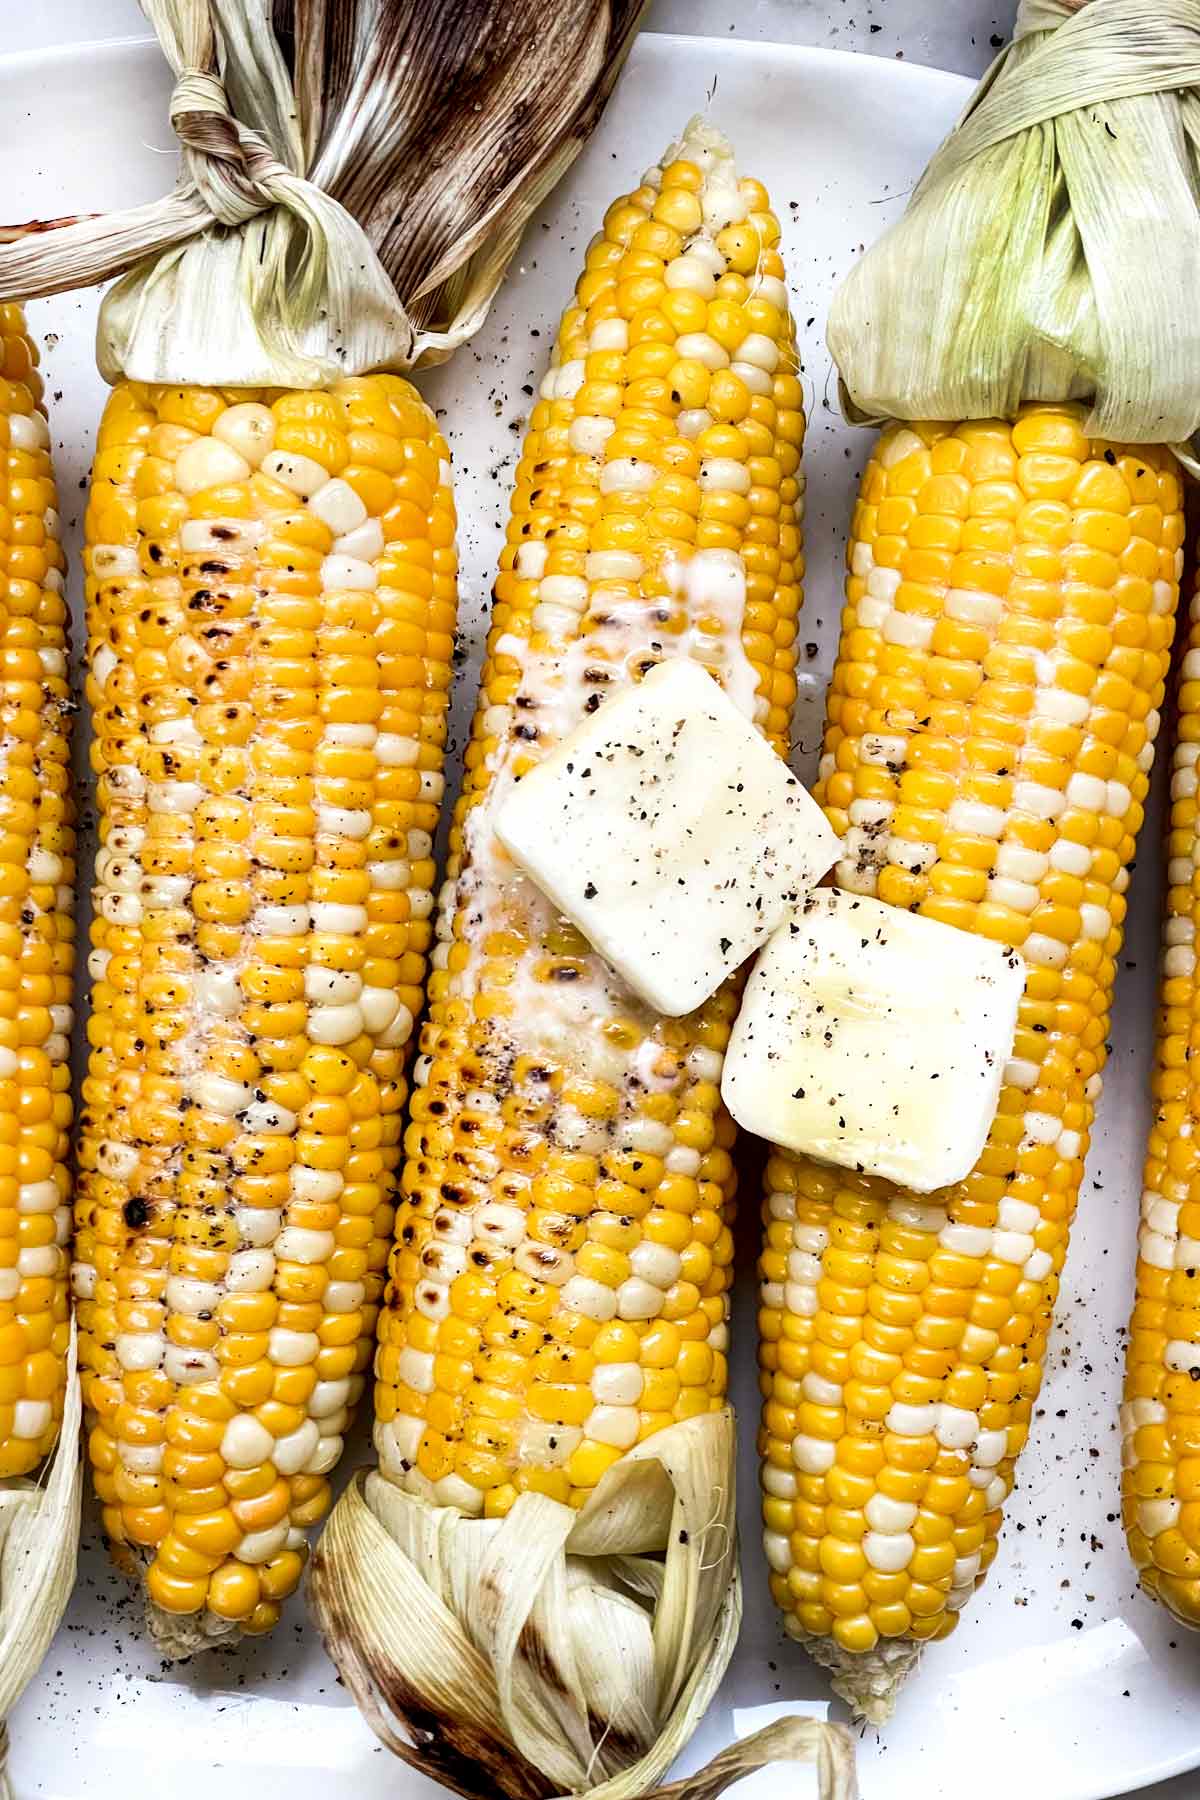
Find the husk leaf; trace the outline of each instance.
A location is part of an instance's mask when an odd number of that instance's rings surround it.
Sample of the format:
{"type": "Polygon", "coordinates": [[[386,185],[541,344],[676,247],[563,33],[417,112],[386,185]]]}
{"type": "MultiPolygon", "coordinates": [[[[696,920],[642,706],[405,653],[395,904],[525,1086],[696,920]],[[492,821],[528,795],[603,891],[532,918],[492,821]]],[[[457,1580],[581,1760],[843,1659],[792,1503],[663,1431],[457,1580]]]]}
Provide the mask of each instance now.
{"type": "Polygon", "coordinates": [[[170,116],[182,149],[178,185],[160,201],[111,215],[36,222],[0,232],[0,293],[21,300],[122,276],[102,301],[96,357],[104,378],[229,386],[318,385],[351,374],[439,362],[480,327],[529,216],[572,161],[599,117],[630,45],[645,0],[566,0],[547,10],[488,0],[199,0],[140,0],[176,76],[170,116]]]}
{"type": "Polygon", "coordinates": [[[1193,282],[1200,252],[1200,0],[1022,0],[1013,44],[998,57],[954,130],[935,154],[903,217],[855,264],[835,296],[827,329],[848,417],[857,422],[1012,417],[1024,400],[1079,400],[1090,404],[1089,432],[1121,441],[1182,443],[1200,429],[1200,322],[1193,282]]]}
{"type": "Polygon", "coordinates": [[[58,1444],[40,1483],[21,1480],[0,1483],[0,1800],[13,1800],[7,1776],[7,1734],[4,1721],[42,1661],[61,1619],[75,1581],[83,1480],[79,1441],[81,1406],[77,1369],[75,1325],[72,1321],[63,1420],[58,1444]]]}
{"type": "MultiPolygon", "coordinates": [[[[405,1492],[375,1473],[357,1474],[334,1509],[314,1553],[307,1582],[310,1605],[331,1657],[372,1728],[396,1755],[472,1800],[536,1800],[586,1793],[594,1800],[634,1800],[654,1785],[690,1738],[721,1680],[737,1638],[742,1604],[736,1554],[733,1417],[728,1409],[676,1424],[638,1445],[613,1465],[579,1513],[541,1494],[523,1493],[504,1520],[470,1519],[405,1492]]],[[[786,1722],[723,1753],[703,1774],[662,1791],[681,1800],[706,1800],[754,1767],[779,1757],[819,1762],[823,1800],[853,1800],[853,1750],[844,1728],[806,1720],[786,1722]]]]}

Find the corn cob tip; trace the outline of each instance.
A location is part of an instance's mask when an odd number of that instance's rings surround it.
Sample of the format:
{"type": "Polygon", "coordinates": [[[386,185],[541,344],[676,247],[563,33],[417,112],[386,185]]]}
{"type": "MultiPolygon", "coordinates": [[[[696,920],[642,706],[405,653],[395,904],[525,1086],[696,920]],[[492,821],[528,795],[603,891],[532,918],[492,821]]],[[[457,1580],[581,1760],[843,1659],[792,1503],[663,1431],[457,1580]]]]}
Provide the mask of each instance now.
{"type": "Polygon", "coordinates": [[[169,1613],[146,1596],[144,1612],[146,1631],[156,1651],[166,1663],[184,1662],[207,1648],[237,1640],[239,1634],[238,1623],[220,1620],[213,1614],[193,1613],[181,1615],[169,1613]]]}
{"type": "Polygon", "coordinates": [[[832,1690],[851,1707],[855,1721],[863,1720],[874,1726],[886,1725],[892,1716],[899,1690],[918,1664],[923,1644],[910,1639],[881,1640],[874,1650],[866,1653],[847,1652],[831,1638],[802,1635],[799,1640],[811,1658],[829,1673],[832,1690]]]}

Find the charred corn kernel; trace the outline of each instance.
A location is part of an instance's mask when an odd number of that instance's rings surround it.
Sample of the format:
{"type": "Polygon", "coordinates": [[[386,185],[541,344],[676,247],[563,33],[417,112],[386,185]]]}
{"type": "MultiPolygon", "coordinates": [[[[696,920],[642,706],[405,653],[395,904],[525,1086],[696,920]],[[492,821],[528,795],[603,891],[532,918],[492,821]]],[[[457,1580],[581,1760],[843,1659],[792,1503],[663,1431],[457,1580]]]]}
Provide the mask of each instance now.
{"type": "MultiPolygon", "coordinates": [[[[432,416],[406,381],[384,375],[343,381],[326,393],[221,393],[120,384],[105,411],[87,517],[88,681],[101,826],[96,872],[89,1066],[83,1092],[75,1273],[85,1401],[97,1478],[107,1482],[106,1529],[141,1547],[151,1598],[204,1633],[267,1629],[300,1575],[303,1531],[328,1508],[328,1480],[364,1382],[391,1234],[408,1048],[432,939],[432,841],[438,818],[456,591],[454,520],[446,449],[432,416]]],[[[49,981],[52,939],[45,931],[21,1065],[45,1084],[39,1029],[66,997],[49,981]]],[[[35,1196],[52,1180],[57,1113],[41,1113],[33,1126],[46,1161],[26,1176],[35,1196]]],[[[48,1372],[34,1357],[30,1377],[41,1390],[48,1372]]]]}
{"type": "Polygon", "coordinates": [[[0,955],[0,1396],[0,1480],[33,1472],[54,1446],[63,1412],[68,1325],[69,1176],[67,1162],[71,1107],[68,1062],[73,973],[75,841],[69,771],[67,617],[57,503],[37,355],[18,306],[0,305],[0,955]]]}
{"type": "MultiPolygon", "coordinates": [[[[412,1492],[476,1515],[504,1516],[516,1494],[533,1489],[578,1506],[614,1462],[642,1438],[722,1403],[732,1242],[725,1224],[734,1189],[731,1124],[719,1111],[720,1061],[737,1001],[725,990],[687,1020],[664,1021],[612,991],[600,960],[498,853],[490,823],[505,788],[609,694],[670,653],[700,658],[781,751],[786,751],[798,590],[801,414],[779,259],[756,252],[733,292],[717,291],[734,266],[704,224],[708,158],[690,159],[686,145],[657,188],[648,186],[610,208],[535,403],[517,476],[483,679],[454,826],[406,1146],[406,1164],[376,1361],[375,1439],[384,1476],[412,1492]]],[[[741,228],[730,243],[741,267],[751,240],[741,228]]]]}
{"type": "MultiPolygon", "coordinates": [[[[945,1636],[992,1559],[1015,1461],[1028,1429],[1100,1079],[1128,876],[1145,800],[1177,602],[1183,528],[1179,474],[1169,452],[1089,441],[1078,408],[1024,407],[1015,424],[893,425],[883,432],[864,477],[852,529],[841,646],[832,682],[817,795],[847,846],[838,882],[1020,948],[1028,971],[1017,1036],[988,1145],[964,1183],[919,1197],[778,1151],[768,1160],[760,1322],[766,1546],[787,1628],[828,1660],[873,1652],[881,1639],[945,1636]]],[[[1185,673],[1171,856],[1169,950],[1155,1126],[1146,1181],[1141,1294],[1130,1335],[1126,1507],[1144,1583],[1200,1622],[1200,1559],[1188,1603],[1180,1607],[1182,1523],[1174,1454],[1150,1427],[1167,1427],[1173,1367],[1200,1366],[1200,1349],[1182,1343],[1180,1298],[1167,1292],[1188,1234],[1182,1222],[1193,1169],[1185,1060],[1194,990],[1192,875],[1200,682],[1190,697],[1185,673]]]]}
{"type": "Polygon", "coordinates": [[[1193,870],[1200,820],[1197,759],[1200,755],[1200,599],[1193,597],[1179,676],[1166,851],[1167,883],[1155,1065],[1152,1084],[1155,1107],[1144,1167],[1134,1303],[1128,1335],[1123,1406],[1122,1511],[1129,1545],[1142,1585],[1187,1626],[1200,1627],[1200,1378],[1200,1313],[1192,1293],[1200,1267],[1200,1210],[1194,1199],[1197,1162],[1193,1141],[1200,1104],[1191,1067],[1200,1009],[1196,956],[1197,901],[1193,870]]]}

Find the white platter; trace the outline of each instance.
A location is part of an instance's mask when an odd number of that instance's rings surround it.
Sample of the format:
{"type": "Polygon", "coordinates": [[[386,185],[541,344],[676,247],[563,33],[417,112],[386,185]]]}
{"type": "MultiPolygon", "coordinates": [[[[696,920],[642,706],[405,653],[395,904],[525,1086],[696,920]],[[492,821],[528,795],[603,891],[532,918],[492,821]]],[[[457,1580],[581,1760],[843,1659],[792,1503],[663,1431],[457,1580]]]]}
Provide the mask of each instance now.
{"type": "MultiPolygon", "coordinates": [[[[965,1791],[975,1800],[1100,1800],[1200,1764],[1200,1648],[1135,1592],[1117,1514],[1116,1407],[1145,1122],[1158,900],[1153,818],[1137,883],[1109,1076],[1045,1390],[994,1572],[950,1642],[931,1651],[886,1734],[865,1733],[859,1757],[865,1800],[944,1800],[965,1791]]],[[[891,219],[969,90],[963,79],[881,59],[690,38],[642,37],[595,141],[530,230],[485,331],[451,365],[421,383],[445,417],[456,461],[463,559],[462,624],[471,659],[457,679],[456,738],[473,698],[480,634],[523,417],[584,244],[605,209],[712,93],[711,115],[737,142],[745,169],[766,180],[781,218],[809,395],[809,584],[801,638],[811,646],[796,763],[810,773],[840,603],[840,565],[852,495],[868,439],[843,427],[822,334],[829,292],[853,254],[891,219]]],[[[353,1790],[358,1800],[430,1800],[441,1790],[391,1761],[350,1706],[297,1602],[272,1641],[166,1670],[139,1636],[138,1608],[91,1533],[72,1610],[42,1672],[11,1720],[19,1800],[209,1800],[217,1768],[230,1800],[316,1800],[353,1790]]],[[[167,72],[151,44],[129,42],[0,59],[0,166],[6,170],[3,212],[15,219],[138,202],[161,193],[173,178],[167,72]]],[[[735,1393],[742,1420],[742,1497],[747,1619],[734,1665],[680,1772],[789,1705],[825,1714],[829,1689],[776,1625],[759,1548],[755,1465],[754,1278],[758,1199],[749,1173],[740,1230],[735,1393]]],[[[42,339],[64,517],[76,572],[83,482],[104,390],[91,364],[94,294],[34,305],[30,322],[42,339]]],[[[808,1776],[790,1767],[755,1777],[760,1797],[809,1794],[808,1776]]]]}

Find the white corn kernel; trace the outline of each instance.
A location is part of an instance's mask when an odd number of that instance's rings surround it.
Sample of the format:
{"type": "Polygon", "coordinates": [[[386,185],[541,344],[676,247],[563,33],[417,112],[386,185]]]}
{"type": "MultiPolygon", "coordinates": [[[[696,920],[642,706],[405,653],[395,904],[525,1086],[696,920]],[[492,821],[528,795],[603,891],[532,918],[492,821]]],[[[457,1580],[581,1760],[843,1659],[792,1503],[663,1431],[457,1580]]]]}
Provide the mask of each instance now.
{"type": "MultiPolygon", "coordinates": [[[[569,447],[575,454],[597,457],[603,454],[604,445],[615,429],[615,421],[604,417],[588,415],[580,415],[573,420],[568,430],[567,442],[569,447]]],[[[526,571],[522,569],[517,572],[524,575],[526,571]]]]}
{"type": "Polygon", "coordinates": [[[15,449],[28,452],[48,448],[50,444],[50,435],[47,422],[42,413],[35,408],[31,413],[13,413],[9,415],[9,433],[11,446],[15,449]]]}
{"type": "MultiPolygon", "coordinates": [[[[369,518],[367,508],[354,488],[341,478],[323,479],[309,500],[309,511],[326,524],[335,537],[346,535],[360,527],[369,518]]],[[[326,472],[321,470],[322,478],[326,472]]]]}
{"type": "Polygon", "coordinates": [[[728,367],[730,356],[716,339],[706,332],[682,334],[676,341],[675,350],[678,358],[698,361],[712,372],[728,367]]]}
{"type": "Polygon", "coordinates": [[[681,1259],[678,1253],[667,1246],[644,1240],[635,1247],[629,1256],[633,1276],[664,1291],[679,1279],[681,1259]]]}
{"type": "Polygon", "coordinates": [[[300,454],[272,450],[264,456],[260,466],[264,472],[302,498],[309,499],[330,482],[329,471],[314,459],[300,454]]]}
{"type": "Polygon", "coordinates": [[[276,1441],[268,1430],[250,1413],[237,1414],[227,1423],[221,1442],[220,1451],[223,1461],[230,1467],[236,1469],[256,1468],[271,1460],[276,1441]]]}
{"type": "Polygon", "coordinates": [[[219,1304],[222,1296],[222,1288],[217,1284],[189,1277],[171,1276],[165,1285],[165,1303],[170,1310],[192,1317],[200,1317],[214,1312],[219,1304]]]}
{"type": "Polygon", "coordinates": [[[417,1393],[427,1394],[434,1391],[434,1358],[431,1353],[419,1351],[409,1346],[399,1351],[397,1374],[399,1381],[417,1393]]]}
{"type": "Polygon", "coordinates": [[[276,1440],[271,1459],[280,1476],[288,1476],[300,1473],[305,1468],[316,1449],[321,1435],[320,1429],[314,1420],[308,1419],[296,1430],[276,1440]]]}
{"type": "Polygon", "coordinates": [[[363,1018],[359,1005],[353,1003],[341,1006],[326,1006],[314,1007],[308,1015],[308,1034],[315,1043],[335,1046],[353,1042],[363,1032],[363,1018]]]}
{"type": "Polygon", "coordinates": [[[760,366],[752,362],[740,360],[736,353],[731,363],[731,373],[739,378],[747,389],[753,394],[764,397],[771,397],[773,390],[772,376],[760,366]]]}
{"type": "Polygon", "coordinates": [[[276,1524],[259,1531],[245,1535],[233,1551],[235,1558],[244,1563],[256,1565],[268,1562],[285,1547],[290,1529],[289,1522],[285,1519],[276,1524]]]}
{"type": "Polygon", "coordinates": [[[343,1314],[358,1309],[363,1303],[366,1291],[363,1282],[331,1281],[327,1284],[321,1299],[322,1308],[329,1314],[343,1314]]]}
{"type": "Polygon", "coordinates": [[[907,1531],[889,1532],[867,1531],[862,1541],[863,1554],[872,1568],[881,1573],[897,1573],[908,1567],[915,1550],[915,1540],[907,1531]]]}
{"type": "Polygon", "coordinates": [[[234,1218],[239,1230],[240,1241],[253,1248],[259,1249],[270,1248],[281,1226],[282,1215],[279,1209],[239,1206],[234,1209],[234,1218]]]}
{"type": "Polygon", "coordinates": [[[591,1378],[591,1390],[596,1401],[605,1405],[624,1406],[635,1406],[642,1394],[644,1386],[644,1374],[637,1362],[597,1364],[591,1378]]]}
{"type": "Polygon", "coordinates": [[[250,1105],[254,1097],[253,1089],[245,1084],[206,1070],[193,1077],[190,1084],[190,1096],[195,1104],[206,1110],[222,1116],[233,1117],[250,1105]]]}
{"type": "Polygon", "coordinates": [[[347,935],[355,935],[367,930],[368,916],[366,907],[361,905],[331,902],[312,902],[308,908],[312,929],[317,932],[347,935]]]}
{"type": "Polygon", "coordinates": [[[702,460],[699,475],[699,485],[704,490],[735,493],[741,495],[749,494],[752,485],[750,471],[745,464],[734,459],[717,457],[702,460]]]}
{"type": "Polygon", "coordinates": [[[298,1367],[314,1362],[320,1350],[320,1341],[316,1333],[295,1331],[280,1327],[272,1327],[268,1335],[268,1359],[274,1364],[281,1367],[298,1367]]]}
{"type": "Polygon", "coordinates": [[[878,1491],[867,1502],[864,1508],[864,1516],[868,1525],[877,1532],[895,1533],[909,1530],[917,1518],[918,1508],[915,1503],[898,1501],[878,1491]]]}
{"type": "Polygon", "coordinates": [[[166,1347],[166,1339],[160,1333],[139,1333],[117,1334],[114,1343],[116,1357],[123,1370],[140,1372],[156,1369],[161,1365],[166,1347]]]}
{"type": "Polygon", "coordinates": [[[398,995],[390,988],[368,987],[361,990],[359,1005],[364,1029],[375,1034],[385,1029],[393,1020],[401,1005],[398,995]]]}
{"type": "Polygon", "coordinates": [[[289,1191],[293,1198],[306,1201],[329,1202],[337,1199],[344,1189],[344,1178],[337,1170],[320,1170],[301,1164],[294,1164],[289,1173],[289,1191]]]}
{"type": "MultiPolygon", "coordinates": [[[[591,1278],[575,1275],[560,1289],[560,1300],[564,1309],[592,1319],[599,1323],[609,1322],[616,1314],[618,1309],[618,1297],[611,1289],[591,1278]]],[[[648,1313],[621,1316],[655,1316],[648,1313]]],[[[662,1296],[656,1296],[660,1305],[662,1296]]]]}
{"type": "Polygon", "coordinates": [[[39,1439],[49,1428],[52,1416],[50,1401],[19,1399],[14,1403],[12,1428],[14,1437],[21,1440],[39,1439]]]}
{"type": "MultiPolygon", "coordinates": [[[[326,1474],[334,1468],[340,1459],[344,1448],[344,1440],[340,1434],[332,1433],[320,1437],[302,1471],[306,1474],[326,1474]]],[[[289,1546],[291,1543],[291,1535],[289,1535],[289,1546]]]]}
{"type": "Polygon", "coordinates": [[[620,1450],[627,1450],[637,1442],[639,1430],[638,1412],[634,1407],[598,1405],[591,1411],[583,1427],[585,1436],[620,1450]]]}
{"type": "Polygon", "coordinates": [[[309,1398],[307,1408],[310,1417],[323,1420],[345,1407],[349,1401],[350,1389],[349,1378],[343,1377],[334,1380],[318,1381],[309,1398]]]}
{"type": "Polygon", "coordinates": [[[716,279],[713,270],[704,258],[685,253],[668,261],[663,272],[663,278],[667,289],[692,292],[707,300],[715,293],[716,279]]]}
{"type": "MultiPolygon", "coordinates": [[[[100,581],[121,577],[137,576],[139,572],[139,561],[137,549],[130,546],[92,545],[87,553],[92,574],[100,581]]],[[[106,651],[112,659],[112,665],[106,665],[106,671],[110,672],[111,666],[115,666],[116,659],[106,646],[96,653],[93,666],[97,681],[103,681],[98,671],[101,655],[106,651]]]]}
{"type": "MultiPolygon", "coordinates": [[[[635,457],[615,458],[601,468],[599,479],[599,492],[604,495],[621,492],[642,493],[651,490],[658,479],[658,472],[653,463],[645,459],[635,457]]],[[[545,579],[542,584],[543,595],[547,584],[545,579]]]]}
{"type": "Polygon", "coordinates": [[[213,436],[227,445],[253,467],[257,467],[273,446],[275,437],[275,421],[270,409],[258,403],[248,402],[237,404],[226,409],[215,422],[212,429],[213,436]]]}
{"type": "Polygon", "coordinates": [[[321,566],[321,583],[324,591],[372,591],[378,586],[379,571],[376,565],[356,557],[331,554],[324,559],[321,566]]]}
{"type": "Polygon", "coordinates": [[[334,554],[374,564],[383,553],[385,541],[382,525],[377,518],[368,518],[351,530],[336,537],[333,546],[334,554]]]}
{"type": "Polygon", "coordinates": [[[180,526],[179,537],[180,549],[186,553],[221,560],[243,557],[256,548],[264,535],[264,526],[258,520],[237,518],[186,519],[180,526]]]}
{"type": "Polygon", "coordinates": [[[289,1226],[280,1232],[275,1247],[275,1255],[278,1261],[285,1261],[307,1265],[323,1265],[331,1258],[335,1247],[334,1232],[289,1226]]]}
{"type": "Polygon", "coordinates": [[[251,473],[251,466],[240,453],[228,444],[215,437],[200,437],[183,447],[176,458],[175,479],[178,490],[187,496],[211,487],[246,481],[251,473]]]}
{"type": "MultiPolygon", "coordinates": [[[[617,1293],[617,1310],[620,1317],[627,1320],[649,1319],[658,1316],[665,1302],[665,1293],[658,1283],[635,1273],[620,1284],[617,1293]]],[[[644,1244],[637,1249],[658,1250],[659,1246],[644,1244]]],[[[631,1265],[638,1254],[636,1249],[631,1258],[631,1265]]],[[[668,1252],[677,1261],[676,1253],[668,1252]]]]}
{"type": "Polygon", "coordinates": [[[274,1279],[275,1271],[275,1257],[271,1250],[260,1247],[235,1252],[230,1256],[224,1280],[225,1289],[230,1292],[260,1292],[269,1289],[274,1279]]]}
{"type": "Polygon", "coordinates": [[[835,1459],[836,1447],[833,1442],[799,1433],[792,1441],[791,1449],[793,1462],[801,1473],[812,1475],[822,1474],[828,1471],[835,1459]]]}
{"type": "Polygon", "coordinates": [[[205,1351],[168,1344],[163,1357],[162,1366],[167,1377],[181,1386],[217,1381],[222,1370],[214,1355],[205,1351]]]}
{"type": "Polygon", "coordinates": [[[684,409],[677,415],[676,426],[680,435],[688,439],[694,439],[714,423],[711,413],[705,407],[695,409],[684,409]]]}
{"type": "Polygon", "coordinates": [[[363,992],[362,976],[356,973],[333,970],[317,965],[311,965],[305,969],[304,980],[305,998],[316,1005],[337,1005],[359,1000],[363,992]]]}

